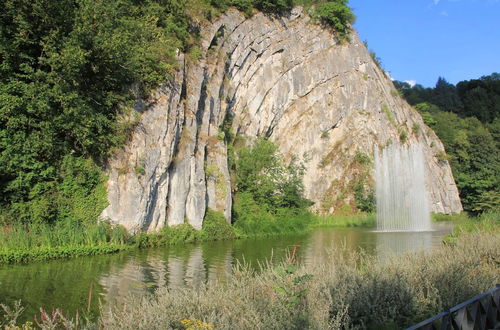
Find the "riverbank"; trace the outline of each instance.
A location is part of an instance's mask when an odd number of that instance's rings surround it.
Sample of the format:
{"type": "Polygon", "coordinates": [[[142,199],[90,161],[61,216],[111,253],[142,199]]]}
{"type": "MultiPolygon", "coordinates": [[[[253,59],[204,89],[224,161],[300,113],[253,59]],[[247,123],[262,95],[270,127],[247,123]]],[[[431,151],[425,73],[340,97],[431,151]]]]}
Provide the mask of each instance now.
{"type": "MultiPolygon", "coordinates": [[[[35,225],[11,227],[0,230],[0,264],[23,263],[56,259],[114,253],[132,248],[144,248],[232,239],[243,239],[304,233],[315,228],[328,228],[357,227],[372,228],[376,226],[375,214],[360,213],[346,216],[318,216],[308,212],[281,214],[271,217],[258,217],[242,226],[237,224],[229,224],[220,213],[209,210],[202,229],[198,231],[188,224],[164,228],[157,233],[140,233],[130,236],[122,226],[113,226],[104,222],[86,225],[76,225],[72,223],[60,223],[55,226],[45,225],[35,225]]],[[[445,238],[445,242],[453,242],[462,232],[493,231],[500,229],[500,213],[487,213],[474,218],[463,215],[450,217],[440,216],[438,221],[451,221],[457,224],[454,232],[445,238]]]]}
{"type": "Polygon", "coordinates": [[[220,213],[208,210],[202,230],[197,231],[192,226],[185,224],[173,227],[165,227],[157,233],[140,233],[130,236],[122,226],[113,226],[105,222],[85,225],[68,222],[52,226],[47,224],[34,224],[25,226],[5,227],[0,230],[0,264],[22,263],[74,257],[114,253],[128,249],[153,247],[230,239],[242,239],[284,235],[302,233],[318,227],[371,227],[375,225],[375,216],[368,214],[358,214],[350,216],[316,216],[309,212],[293,213],[284,213],[271,217],[256,218],[242,225],[228,223],[220,213]]]}

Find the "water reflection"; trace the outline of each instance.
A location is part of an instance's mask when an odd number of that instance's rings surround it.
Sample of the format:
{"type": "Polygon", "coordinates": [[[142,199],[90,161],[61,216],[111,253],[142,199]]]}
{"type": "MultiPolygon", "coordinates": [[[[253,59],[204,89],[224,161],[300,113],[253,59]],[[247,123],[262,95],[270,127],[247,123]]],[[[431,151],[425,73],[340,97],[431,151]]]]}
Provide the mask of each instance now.
{"type": "Polygon", "coordinates": [[[86,313],[91,317],[96,317],[100,302],[108,308],[123,302],[128,295],[143,295],[153,292],[157,288],[166,286],[173,289],[198,286],[213,281],[224,280],[231,276],[232,266],[237,263],[246,263],[257,270],[261,264],[267,261],[275,263],[283,259],[289,250],[295,247],[298,259],[309,265],[321,264],[328,256],[328,251],[335,247],[345,247],[349,250],[364,249],[367,253],[377,255],[380,260],[385,260],[390,254],[427,249],[440,244],[442,238],[450,229],[449,225],[432,232],[404,233],[379,233],[368,230],[350,228],[342,229],[322,229],[303,235],[264,239],[215,242],[202,244],[132,251],[108,256],[101,256],[23,265],[5,266],[0,269],[0,303],[12,304],[16,299],[22,299],[27,308],[24,316],[25,320],[32,319],[41,306],[49,310],[59,307],[73,315],[78,310],[80,314],[86,313]],[[90,286],[92,288],[90,306],[89,301],[90,286]]]}

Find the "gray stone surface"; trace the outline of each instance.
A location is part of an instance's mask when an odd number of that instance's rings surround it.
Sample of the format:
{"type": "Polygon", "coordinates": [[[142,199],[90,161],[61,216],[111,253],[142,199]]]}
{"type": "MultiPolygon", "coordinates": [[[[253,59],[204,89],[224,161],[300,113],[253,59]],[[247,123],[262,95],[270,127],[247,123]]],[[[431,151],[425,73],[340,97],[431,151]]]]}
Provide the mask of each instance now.
{"type": "Polygon", "coordinates": [[[359,177],[361,169],[352,162],[358,150],[373,157],[374,148],[382,148],[390,143],[423,145],[426,160],[427,184],[432,211],[444,213],[459,212],[462,208],[448,162],[439,162],[435,156],[444,151],[442,144],[431,129],[425,126],[420,115],[402,99],[385,73],[376,66],[364,45],[354,32],[350,43],[340,44],[331,32],[311,22],[300,8],[295,8],[290,18],[272,18],[259,13],[248,19],[234,10],[230,10],[211,25],[203,29],[202,60],[195,61],[179,56],[180,68],[175,78],[164,85],[140,107],[141,121],[128,144],[109,161],[108,206],[101,215],[132,230],[156,231],[167,223],[173,225],[188,222],[199,230],[207,207],[223,212],[229,222],[231,213],[231,185],[227,162],[227,149],[219,129],[227,113],[233,114],[233,130],[251,140],[264,135],[278,145],[285,158],[297,157],[307,166],[304,178],[306,197],[314,202],[313,211],[331,214],[340,204],[352,204],[353,196],[349,188],[359,177]],[[400,142],[400,135],[403,130],[409,134],[406,142],[400,142]],[[144,167],[143,175],[138,169],[144,167]]]}

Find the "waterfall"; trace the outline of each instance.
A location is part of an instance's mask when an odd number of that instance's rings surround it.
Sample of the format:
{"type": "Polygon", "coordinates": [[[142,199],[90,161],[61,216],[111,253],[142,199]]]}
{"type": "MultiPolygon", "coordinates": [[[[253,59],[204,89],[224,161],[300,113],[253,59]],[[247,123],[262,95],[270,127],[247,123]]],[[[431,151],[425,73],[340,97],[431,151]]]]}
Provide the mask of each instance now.
{"type": "Polygon", "coordinates": [[[394,143],[381,151],[375,150],[375,173],[376,189],[377,211],[377,230],[382,231],[427,231],[431,230],[430,212],[429,209],[427,192],[425,186],[424,155],[420,144],[411,145],[407,147],[398,145],[394,143]]]}

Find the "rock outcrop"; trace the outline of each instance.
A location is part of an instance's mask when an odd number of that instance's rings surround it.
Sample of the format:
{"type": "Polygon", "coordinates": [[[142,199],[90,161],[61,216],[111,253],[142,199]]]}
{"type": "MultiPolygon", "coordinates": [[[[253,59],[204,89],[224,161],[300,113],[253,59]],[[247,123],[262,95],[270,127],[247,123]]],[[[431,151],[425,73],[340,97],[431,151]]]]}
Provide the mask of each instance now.
{"type": "Polygon", "coordinates": [[[233,131],[251,140],[264,135],[278,145],[286,160],[293,156],[304,162],[306,168],[304,179],[306,197],[314,202],[313,210],[331,214],[339,205],[352,203],[352,184],[359,179],[362,170],[355,162],[356,154],[363,153],[372,157],[375,149],[394,143],[403,145],[419,143],[423,145],[426,160],[427,182],[431,208],[434,212],[447,213],[458,212],[462,209],[456,186],[448,163],[436,157],[444,152],[443,146],[433,131],[424,124],[420,115],[401,98],[388,77],[374,62],[366,48],[354,32],[349,43],[340,43],[330,31],[316,24],[298,7],[287,18],[274,18],[259,13],[248,19],[235,10],[230,10],[202,31],[202,58],[197,61],[179,54],[180,68],[175,77],[158,90],[148,101],[138,102],[136,109],[142,117],[129,143],[109,161],[108,206],[102,215],[132,230],[156,231],[166,224],[173,225],[187,222],[200,229],[207,208],[222,211],[229,221],[231,214],[231,185],[227,162],[227,148],[220,127],[230,117],[233,131]]]}

